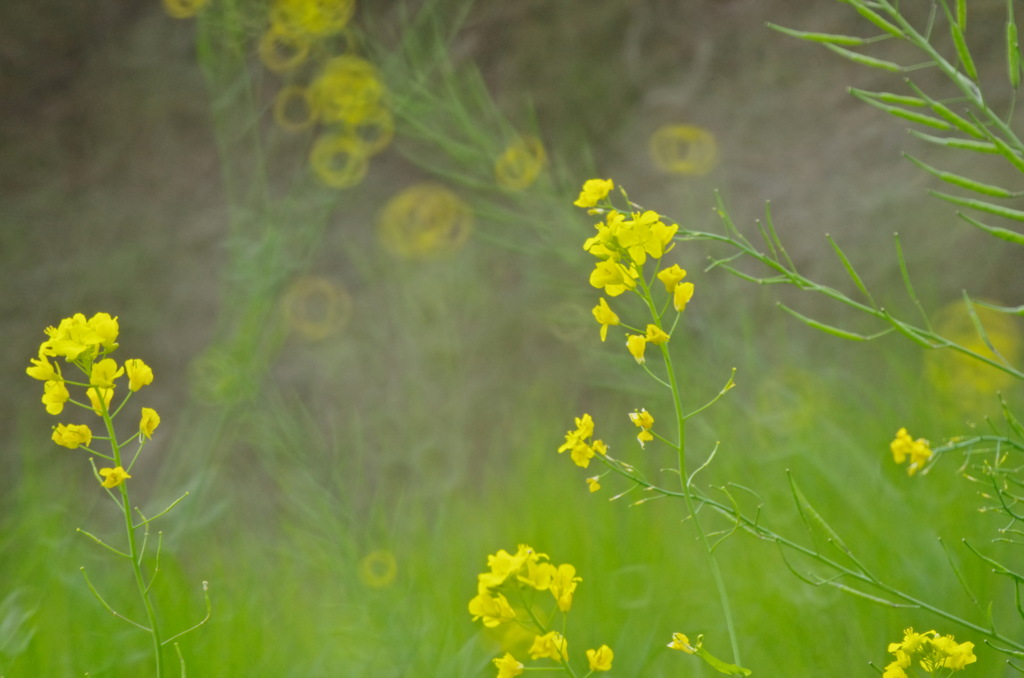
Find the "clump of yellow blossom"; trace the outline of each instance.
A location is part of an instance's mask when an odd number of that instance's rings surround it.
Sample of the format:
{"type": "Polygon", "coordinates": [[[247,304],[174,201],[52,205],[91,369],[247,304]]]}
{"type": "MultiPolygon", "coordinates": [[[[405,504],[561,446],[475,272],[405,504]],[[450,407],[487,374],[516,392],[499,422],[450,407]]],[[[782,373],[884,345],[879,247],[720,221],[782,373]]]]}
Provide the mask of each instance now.
{"type": "Polygon", "coordinates": [[[973,642],[957,643],[952,635],[941,636],[933,630],[918,634],[911,628],[906,628],[902,642],[889,643],[888,650],[896,658],[884,669],[883,678],[908,678],[907,670],[916,662],[926,673],[934,675],[943,670],[941,675],[945,676],[957,670],[963,670],[967,665],[978,661],[973,652],[973,642]]]}
{"type": "Polygon", "coordinates": [[[900,428],[895,438],[890,444],[890,449],[893,455],[895,463],[901,464],[909,459],[910,463],[907,468],[908,475],[913,475],[924,466],[933,454],[926,439],[913,440],[905,428],[900,428]]]}
{"type": "Polygon", "coordinates": [[[558,449],[558,454],[568,450],[574,463],[583,468],[587,468],[596,453],[606,456],[608,448],[602,440],[593,440],[594,428],[594,423],[591,415],[585,413],[582,417],[575,417],[576,429],[566,433],[565,441],[558,449]]]}

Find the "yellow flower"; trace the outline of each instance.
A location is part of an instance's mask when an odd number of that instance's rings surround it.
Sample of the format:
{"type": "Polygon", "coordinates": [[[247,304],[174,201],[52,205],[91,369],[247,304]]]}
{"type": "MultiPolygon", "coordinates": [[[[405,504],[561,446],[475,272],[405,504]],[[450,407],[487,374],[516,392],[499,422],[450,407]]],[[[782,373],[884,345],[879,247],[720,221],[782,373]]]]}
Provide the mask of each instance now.
{"type": "Polygon", "coordinates": [[[909,458],[910,463],[907,469],[908,475],[913,475],[924,466],[933,454],[926,439],[912,440],[906,429],[902,427],[897,433],[895,439],[891,442],[890,447],[895,463],[901,464],[909,458]]]}
{"type": "Polygon", "coordinates": [[[524,189],[533,183],[546,164],[546,154],[542,142],[536,136],[521,136],[512,141],[495,163],[495,172],[497,183],[504,188],[515,191],[524,189]]]}
{"type": "Polygon", "coordinates": [[[364,584],[371,588],[383,588],[389,586],[396,579],[398,567],[396,558],[391,551],[378,549],[369,553],[360,561],[359,570],[359,577],[364,584]]]}
{"type": "Polygon", "coordinates": [[[101,388],[113,388],[115,380],[124,374],[124,367],[119,368],[114,360],[110,358],[106,358],[93,364],[91,370],[90,385],[101,388]]]}
{"type": "Polygon", "coordinates": [[[576,571],[574,566],[570,564],[563,564],[558,566],[557,570],[553,576],[549,589],[556,601],[559,608],[562,612],[568,612],[571,608],[573,596],[575,590],[578,582],[582,581],[582,578],[576,576],[576,571]]]}
{"type": "Polygon", "coordinates": [[[694,175],[702,175],[711,171],[717,163],[717,145],[714,135],[708,130],[692,125],[671,125],[659,128],[650,138],[649,151],[654,164],[666,172],[694,175]]]}
{"type": "Polygon", "coordinates": [[[628,266],[609,260],[605,260],[597,263],[591,274],[589,282],[594,287],[599,289],[603,288],[608,295],[613,297],[621,294],[627,290],[633,290],[636,286],[636,279],[640,276],[632,265],[628,266]]]}
{"type": "Polygon", "coordinates": [[[670,338],[670,336],[657,326],[653,324],[648,324],[646,328],[646,338],[647,342],[657,345],[666,343],[670,338]]]}
{"type": "Polygon", "coordinates": [[[140,359],[129,359],[125,361],[124,366],[129,379],[129,389],[134,392],[139,390],[144,386],[152,383],[154,376],[151,368],[140,359]]]}
{"type": "Polygon", "coordinates": [[[473,615],[472,622],[480,619],[485,627],[490,628],[496,627],[503,623],[514,620],[517,615],[510,605],[504,595],[500,594],[493,596],[486,592],[481,592],[470,601],[468,607],[470,614],[473,615]]]}
{"type": "Polygon", "coordinates": [[[355,9],[355,0],[275,0],[270,13],[270,23],[285,32],[316,37],[324,37],[341,32],[349,22],[355,9]]]}
{"type": "Polygon", "coordinates": [[[689,654],[694,654],[697,648],[690,644],[689,638],[685,635],[677,632],[678,633],[673,633],[672,639],[668,646],[670,649],[680,650],[689,654]]]}
{"type": "Polygon", "coordinates": [[[643,448],[646,442],[654,439],[650,431],[654,422],[652,415],[644,409],[628,414],[631,420],[641,431],[636,438],[643,448]]]}
{"type": "Polygon", "coordinates": [[[677,264],[664,269],[657,274],[657,278],[663,283],[667,292],[672,293],[676,287],[686,276],[688,273],[677,264]]]}
{"type": "Polygon", "coordinates": [[[102,389],[100,393],[102,394],[102,403],[100,395],[95,387],[89,387],[86,392],[93,410],[98,416],[102,416],[105,411],[109,412],[109,408],[113,397],[114,392],[113,388],[102,389]]]}
{"type": "Polygon", "coordinates": [[[591,493],[597,492],[601,486],[599,481],[601,476],[594,476],[586,478],[586,482],[591,493]]]}
{"type": "Polygon", "coordinates": [[[51,380],[44,383],[44,393],[42,397],[42,402],[45,406],[48,413],[54,415],[60,414],[63,410],[65,402],[69,399],[70,395],[63,381],[51,380]]]}
{"type": "Polygon", "coordinates": [[[103,477],[102,486],[108,488],[113,488],[122,484],[127,479],[133,477],[127,473],[120,465],[113,468],[103,468],[99,470],[99,474],[103,477]]]}
{"type": "Polygon", "coordinates": [[[694,294],[694,285],[690,282],[677,284],[673,291],[673,301],[674,307],[677,312],[683,312],[694,294]]]}
{"type": "Polygon", "coordinates": [[[559,662],[563,662],[567,661],[567,641],[558,631],[552,631],[545,634],[536,636],[529,652],[532,659],[549,658],[559,662]]]}
{"type": "Polygon", "coordinates": [[[116,340],[118,333],[118,325],[117,318],[105,313],[97,313],[87,321],[83,313],[76,313],[72,317],[63,319],[57,328],[47,327],[45,332],[50,339],[40,344],[39,356],[56,356],[63,357],[70,361],[75,361],[87,354],[93,357],[100,352],[101,347],[107,353],[117,348],[116,340]]]}
{"type": "Polygon", "coordinates": [[[389,200],[378,216],[377,227],[381,242],[386,249],[401,258],[418,259],[447,255],[459,249],[467,240],[473,228],[473,215],[468,205],[454,193],[441,185],[432,183],[422,183],[411,186],[389,200]]]}
{"type": "Polygon", "coordinates": [[[591,309],[595,319],[601,325],[600,336],[602,343],[606,340],[608,327],[611,325],[620,325],[620,318],[612,311],[605,297],[600,297],[598,305],[591,309]]]}
{"type": "Polygon", "coordinates": [[[488,555],[488,566],[491,572],[478,574],[478,581],[480,589],[488,589],[498,587],[511,576],[518,574],[528,561],[538,562],[547,559],[546,555],[535,552],[530,546],[521,543],[514,555],[502,549],[492,555],[488,555]]]}
{"type": "Polygon", "coordinates": [[[502,658],[496,658],[492,660],[494,664],[498,669],[497,678],[513,678],[523,673],[524,669],[524,665],[515,659],[512,654],[507,652],[502,658]]]}
{"type": "Polygon", "coordinates": [[[552,580],[556,572],[556,568],[550,562],[540,562],[536,560],[528,560],[526,564],[527,573],[518,575],[516,580],[538,590],[548,590],[552,580]]]}
{"type": "Polygon", "coordinates": [[[589,667],[591,671],[611,671],[614,654],[611,648],[606,645],[601,645],[597,650],[589,649],[585,652],[589,663],[589,667]]]}
{"type": "Polygon", "coordinates": [[[633,213],[633,219],[622,222],[616,233],[616,239],[619,246],[628,252],[630,259],[639,266],[645,264],[647,254],[656,259],[660,259],[664,253],[670,250],[672,238],[678,229],[678,225],[668,226],[661,221],[659,216],[656,212],[648,210],[642,213],[633,213]]]}
{"type": "Polygon", "coordinates": [[[610,179],[605,180],[599,179],[590,179],[585,182],[578,198],[573,204],[579,207],[586,208],[595,207],[597,203],[605,199],[614,187],[614,182],[610,179]]]}
{"type": "Polygon", "coordinates": [[[355,124],[375,113],[377,109],[383,105],[384,87],[379,78],[376,69],[369,61],[353,55],[343,55],[332,58],[325,63],[320,73],[310,86],[311,101],[317,118],[326,122],[340,122],[355,124]]]}
{"type": "Polygon", "coordinates": [[[59,445],[72,449],[76,449],[80,446],[88,446],[92,438],[92,433],[88,426],[84,425],[70,425],[58,424],[54,429],[52,440],[59,445]]]}
{"type": "Polygon", "coordinates": [[[160,417],[154,409],[145,407],[141,408],[140,433],[148,439],[151,438],[153,433],[160,423],[160,417]]]}
{"type": "Polygon", "coordinates": [[[648,339],[643,335],[628,335],[626,345],[629,352],[636,360],[638,364],[644,364],[645,360],[644,353],[648,339]]]}
{"type": "Polygon", "coordinates": [[[44,356],[37,359],[30,359],[32,366],[26,369],[26,373],[32,378],[43,381],[62,381],[62,377],[58,366],[52,363],[44,356]]]}

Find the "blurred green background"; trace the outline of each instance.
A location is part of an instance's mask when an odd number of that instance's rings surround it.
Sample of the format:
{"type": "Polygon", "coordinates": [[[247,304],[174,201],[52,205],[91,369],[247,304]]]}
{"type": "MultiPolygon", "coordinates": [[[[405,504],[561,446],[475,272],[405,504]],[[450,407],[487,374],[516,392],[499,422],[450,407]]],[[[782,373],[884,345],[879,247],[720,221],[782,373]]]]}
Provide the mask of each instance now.
{"type": "MultiPolygon", "coordinates": [[[[271,98],[283,80],[262,68],[254,51],[265,4],[213,1],[198,20],[172,20],[158,2],[78,4],[44,0],[0,4],[0,309],[6,340],[0,363],[8,387],[0,393],[0,525],[0,676],[137,676],[150,669],[145,639],[98,607],[77,571],[84,565],[120,610],[136,605],[120,571],[76,527],[117,538],[117,515],[92,482],[85,455],[53,446],[38,384],[23,374],[47,327],[74,313],[108,312],[121,318],[121,356],[146,359],[157,380],[136,397],[160,411],[163,423],[133,474],[133,496],[152,514],[187,489],[189,498],[165,519],[158,597],[169,634],[202,617],[201,581],[210,581],[213,619],[181,643],[192,676],[489,676],[506,639],[480,630],[465,610],[488,554],[523,542],[575,566],[583,578],[569,620],[570,653],[609,643],[618,676],[710,676],[710,669],[664,647],[673,632],[704,633],[710,651],[727,656],[728,640],[700,550],[677,502],[607,501],[625,486],[588,494],[581,471],[555,452],[574,417],[589,411],[617,455],[656,470],[672,462],[655,448],[635,449],[627,411],[669,407],[617,342],[599,343],[583,243],[595,221],[570,205],[584,178],[613,177],[635,201],[702,230],[718,228],[711,210],[718,189],[738,224],[749,229],[769,198],[777,226],[799,269],[812,278],[850,289],[823,235],[836,237],[885,304],[906,309],[890,235],[899,230],[924,306],[938,311],[967,288],[973,296],[1017,304],[1022,288],[1019,256],[957,221],[951,208],[924,196],[932,181],[898,156],[914,143],[900,124],[846,95],[846,86],[885,90],[901,83],[764,28],[766,20],[800,29],[865,34],[863,22],[842,3],[747,0],[584,2],[360,3],[352,21],[366,56],[379,67],[400,116],[393,145],[374,158],[364,182],[343,191],[318,186],[304,164],[310,138],[285,136],[271,123],[271,98]],[[442,257],[403,260],[379,244],[376,215],[395,193],[424,180],[444,183],[474,210],[474,228],[465,245],[442,257]],[[698,125],[715,135],[719,158],[712,172],[698,176],[667,173],[651,162],[647,140],[664,124],[698,125]],[[493,186],[493,160],[516,131],[543,139],[551,164],[536,184],[517,194],[493,186]],[[295,324],[295,304],[314,317],[340,303],[339,321],[314,337],[295,324]],[[301,281],[327,281],[328,295],[295,302],[301,281]],[[366,568],[393,558],[395,577],[368,574],[366,568]]],[[[892,583],[979,622],[983,617],[959,587],[936,538],[988,544],[998,520],[977,512],[976,489],[957,475],[954,461],[913,480],[891,462],[887,445],[900,425],[934,441],[962,433],[997,412],[990,382],[936,382],[921,351],[896,337],[856,345],[816,333],[775,309],[777,299],[833,324],[865,330],[867,320],[793,290],[755,287],[703,267],[713,250],[689,243],[672,254],[698,288],[673,342],[692,407],[713,396],[735,366],[739,387],[692,425],[691,453],[699,459],[722,441],[706,484],[736,482],[759,493],[750,502],[778,532],[803,536],[786,484],[786,469],[859,555],[892,583]]],[[[745,663],[759,675],[867,675],[906,626],[972,637],[916,610],[886,608],[793,578],[774,546],[738,534],[718,549],[737,612],[745,663]]],[[[980,67],[1002,68],[1003,1],[976,0],[969,8],[980,67]]],[[[1013,602],[976,559],[954,550],[977,593],[1003,620],[1013,602]]],[[[997,676],[1001,658],[979,644],[977,675],[997,676]]]]}

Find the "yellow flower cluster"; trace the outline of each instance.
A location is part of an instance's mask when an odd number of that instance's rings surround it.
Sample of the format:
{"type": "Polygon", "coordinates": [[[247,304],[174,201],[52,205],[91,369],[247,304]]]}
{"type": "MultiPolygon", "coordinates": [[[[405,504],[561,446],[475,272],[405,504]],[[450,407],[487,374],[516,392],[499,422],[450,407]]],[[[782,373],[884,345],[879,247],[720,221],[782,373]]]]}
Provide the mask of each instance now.
{"type": "Polygon", "coordinates": [[[905,428],[900,428],[894,440],[889,444],[895,463],[901,464],[909,459],[910,463],[907,468],[908,475],[913,475],[924,466],[933,454],[926,439],[913,440],[905,428]]]}
{"type": "Polygon", "coordinates": [[[314,61],[301,72],[315,74],[304,84],[292,82],[281,89],[275,98],[272,109],[275,121],[286,131],[296,132],[321,124],[324,128],[310,149],[310,163],[315,175],[326,185],[336,188],[348,188],[362,181],[368,170],[370,157],[384,149],[392,140],[394,132],[393,117],[385,102],[386,89],[376,68],[369,61],[351,52],[355,41],[346,31],[355,10],[355,0],[274,0],[269,11],[269,25],[259,43],[260,59],[271,71],[291,78],[316,55],[321,61],[314,61]],[[339,34],[345,35],[345,53],[333,54],[331,47],[339,34]]]}
{"type": "Polygon", "coordinates": [[[585,413],[582,417],[575,418],[576,429],[567,432],[564,443],[558,449],[559,454],[568,450],[574,463],[583,468],[587,468],[596,452],[605,456],[608,450],[607,445],[601,440],[593,440],[594,424],[591,415],[585,413]]]}
{"type": "MultiPolygon", "coordinates": [[[[672,240],[679,227],[665,224],[656,212],[648,210],[627,215],[615,209],[608,197],[614,186],[613,180],[592,179],[585,182],[575,205],[606,216],[604,221],[594,225],[598,233],[585,241],[583,248],[599,259],[590,275],[590,284],[614,298],[628,291],[635,292],[653,305],[649,283],[643,276],[643,268],[648,258],[658,261],[673,248],[672,240]]],[[[694,294],[694,284],[683,281],[688,273],[676,264],[658,271],[655,278],[662,283],[672,300],[673,307],[677,313],[683,312],[694,294]]],[[[643,334],[627,334],[626,343],[627,350],[639,364],[645,364],[645,351],[648,344],[665,344],[670,337],[659,324],[648,324],[643,334]]],[[[621,319],[602,296],[591,312],[600,326],[601,341],[606,341],[609,326],[621,325],[621,319]]]]}
{"type": "MultiPolygon", "coordinates": [[[[507,623],[517,623],[535,634],[529,652],[531,659],[551,659],[563,665],[568,662],[568,641],[561,633],[548,629],[531,605],[533,591],[549,591],[562,614],[570,611],[577,584],[582,581],[572,564],[552,565],[547,555],[536,551],[527,545],[520,545],[514,554],[502,549],[487,557],[488,571],[478,574],[477,595],[469,601],[468,609],[474,621],[480,620],[485,627],[494,628],[507,623]]],[[[588,650],[586,654],[591,671],[606,671],[611,669],[613,652],[606,644],[599,648],[588,650]]],[[[525,667],[509,652],[503,656],[493,660],[500,678],[521,675],[525,667]]]]}
{"type": "Polygon", "coordinates": [[[936,674],[943,669],[941,675],[949,675],[952,671],[961,670],[967,665],[978,661],[973,652],[973,642],[957,643],[952,635],[941,636],[933,630],[917,634],[911,627],[904,631],[903,641],[889,644],[887,651],[895,656],[895,660],[885,667],[883,678],[908,678],[907,670],[916,661],[924,671],[930,674],[936,674]]]}
{"type": "MultiPolygon", "coordinates": [[[[44,382],[42,401],[48,413],[55,415],[61,414],[67,402],[92,411],[108,424],[116,413],[110,410],[118,379],[127,375],[129,393],[125,397],[125,403],[130,395],[153,381],[153,370],[140,359],[128,359],[121,365],[107,356],[118,348],[117,340],[119,329],[117,318],[105,313],[98,313],[87,319],[83,314],[79,313],[62,320],[58,326],[45,328],[47,339],[39,345],[38,358],[29,359],[31,364],[25,371],[30,377],[44,382]],[[59,358],[78,369],[87,377],[87,381],[67,380],[61,370],[59,358]],[[68,384],[84,388],[89,405],[71,399],[68,384]]],[[[54,429],[52,438],[55,443],[70,449],[83,448],[88,451],[94,436],[88,425],[60,423],[54,429]]],[[[150,438],[161,421],[154,409],[143,407],[137,435],[140,441],[150,438]]],[[[99,470],[104,487],[115,487],[131,476],[119,465],[99,470]]]]}

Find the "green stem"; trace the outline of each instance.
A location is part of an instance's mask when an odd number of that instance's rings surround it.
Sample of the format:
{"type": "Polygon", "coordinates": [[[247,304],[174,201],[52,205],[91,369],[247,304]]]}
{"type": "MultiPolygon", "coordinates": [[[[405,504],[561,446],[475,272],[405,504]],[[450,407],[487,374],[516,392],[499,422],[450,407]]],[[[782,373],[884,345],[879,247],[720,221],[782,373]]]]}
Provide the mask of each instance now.
{"type": "MultiPolygon", "coordinates": [[[[130,500],[126,480],[119,485],[122,500],[121,505],[123,513],[127,538],[129,546],[128,552],[131,561],[135,581],[146,612],[149,623],[149,629],[153,643],[156,673],[156,678],[162,678],[162,661],[163,647],[155,610],[146,585],[141,563],[141,555],[136,537],[136,529],[133,523],[130,500]]],[[[107,408],[103,406],[102,414],[109,437],[115,466],[122,466],[120,446],[117,440],[110,414],[107,408]]],[[[99,402],[103,402],[101,395],[99,402]]]]}
{"type": "MultiPolygon", "coordinates": [[[[677,437],[678,467],[684,498],[689,516],[695,526],[700,541],[707,555],[710,569],[721,605],[732,648],[734,663],[742,665],[739,645],[725,582],[709,539],[699,520],[696,510],[687,472],[685,438],[685,425],[686,419],[683,409],[681,392],[667,342],[659,346],[665,363],[669,387],[671,391],[677,424],[677,437]]],[[[641,295],[647,304],[655,324],[662,330],[661,318],[646,280],[641,276],[639,281],[642,291],[641,295]]]]}

